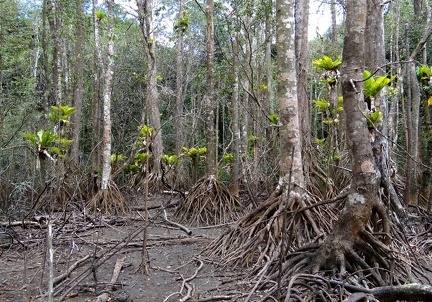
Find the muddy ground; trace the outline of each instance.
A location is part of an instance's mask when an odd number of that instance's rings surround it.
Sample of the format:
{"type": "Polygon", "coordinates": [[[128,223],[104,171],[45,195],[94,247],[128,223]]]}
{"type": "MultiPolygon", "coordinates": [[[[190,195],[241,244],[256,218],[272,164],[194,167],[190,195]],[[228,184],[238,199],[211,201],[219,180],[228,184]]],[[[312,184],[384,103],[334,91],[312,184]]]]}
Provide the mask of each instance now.
{"type": "MultiPolygon", "coordinates": [[[[54,284],[55,301],[138,301],[243,301],[248,294],[247,285],[243,289],[244,272],[240,269],[235,270],[217,265],[217,259],[206,259],[199,254],[208,243],[222,233],[227,226],[195,228],[190,227],[191,235],[166,222],[163,213],[158,206],[163,203],[167,203],[166,197],[156,196],[149,200],[151,223],[148,228],[148,249],[151,272],[147,275],[140,273],[140,265],[142,257],[143,213],[139,208],[143,201],[137,200],[134,212],[126,217],[102,217],[86,218],[78,209],[62,213],[54,213],[53,239],[54,253],[54,284]],[[121,268],[115,282],[111,283],[116,265],[121,268]],[[67,275],[67,270],[74,266],[78,266],[67,275]]],[[[3,225],[0,230],[0,271],[0,301],[47,301],[47,295],[49,270],[46,246],[47,230],[46,224],[33,221],[31,225],[7,227],[3,225]]],[[[169,220],[174,209],[169,209],[166,214],[169,220]]]]}

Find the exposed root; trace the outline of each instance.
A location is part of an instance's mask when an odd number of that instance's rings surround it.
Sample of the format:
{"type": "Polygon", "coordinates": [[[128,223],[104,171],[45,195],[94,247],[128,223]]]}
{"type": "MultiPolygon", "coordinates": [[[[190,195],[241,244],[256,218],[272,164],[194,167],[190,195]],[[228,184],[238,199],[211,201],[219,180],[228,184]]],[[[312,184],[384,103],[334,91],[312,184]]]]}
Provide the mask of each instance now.
{"type": "Polygon", "coordinates": [[[149,173],[148,180],[146,179],[145,174],[145,172],[141,173],[137,173],[130,179],[128,187],[129,188],[137,192],[144,190],[147,181],[148,181],[149,188],[149,192],[154,193],[161,192],[164,187],[162,181],[161,175],[154,173],[149,173]]]}
{"type": "MultiPolygon", "coordinates": [[[[310,197],[301,201],[291,198],[287,203],[283,203],[283,195],[279,192],[246,216],[242,218],[203,251],[203,255],[220,259],[222,265],[233,264],[251,266],[250,275],[255,281],[248,298],[251,301],[362,301],[367,298],[371,301],[386,300],[381,291],[389,290],[393,293],[405,291],[404,284],[413,283],[418,295],[424,294],[429,297],[432,291],[418,284],[430,284],[432,280],[432,258],[430,252],[432,244],[428,237],[432,231],[430,224],[423,222],[430,219],[417,218],[418,226],[412,234],[404,234],[405,224],[398,219],[395,213],[390,214],[381,200],[377,200],[373,206],[373,212],[367,225],[361,229],[359,235],[354,238],[328,236],[326,240],[321,241],[319,236],[330,232],[335,216],[335,207],[325,201],[319,202],[315,206],[310,197]],[[259,293],[266,292],[264,299],[259,293]]],[[[430,217],[429,213],[423,213],[425,217],[430,217]]]]}
{"type": "Polygon", "coordinates": [[[33,210],[42,210],[51,211],[61,209],[65,209],[70,202],[81,202],[84,200],[88,200],[92,195],[92,183],[89,175],[85,170],[83,171],[69,167],[67,171],[62,173],[58,173],[54,171],[55,175],[51,180],[46,183],[46,187],[38,198],[38,203],[32,206],[33,210]]]}
{"type": "Polygon", "coordinates": [[[219,259],[223,259],[222,264],[232,263],[236,265],[241,265],[250,266],[255,264],[261,266],[268,259],[272,257],[280,241],[285,240],[281,250],[285,252],[292,251],[310,242],[319,242],[322,237],[332,229],[332,221],[336,218],[335,211],[331,205],[327,204],[319,208],[313,206],[315,201],[311,198],[300,199],[299,196],[290,198],[286,202],[286,196],[280,192],[277,194],[272,194],[267,201],[247,215],[241,218],[222,235],[208,246],[204,252],[204,256],[214,257],[219,259]]]}
{"type": "Polygon", "coordinates": [[[175,220],[193,226],[203,226],[223,224],[229,223],[239,218],[243,213],[243,208],[238,198],[234,196],[223,182],[217,180],[215,176],[209,176],[198,181],[198,182],[189,193],[185,201],[181,203],[174,215],[175,220]]]}
{"type": "Polygon", "coordinates": [[[100,189],[96,194],[89,202],[88,206],[89,206],[91,213],[100,212],[105,215],[127,215],[130,211],[130,207],[128,204],[128,200],[124,198],[123,194],[120,191],[114,182],[110,182],[108,189],[104,190],[100,189]]]}

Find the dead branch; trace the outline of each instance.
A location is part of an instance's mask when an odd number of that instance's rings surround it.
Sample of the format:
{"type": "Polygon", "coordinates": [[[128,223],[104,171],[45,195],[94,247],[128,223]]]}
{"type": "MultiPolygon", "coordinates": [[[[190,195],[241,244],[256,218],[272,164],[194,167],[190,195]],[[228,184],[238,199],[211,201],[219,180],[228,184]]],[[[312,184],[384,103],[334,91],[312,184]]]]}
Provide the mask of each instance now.
{"type": "Polygon", "coordinates": [[[403,300],[410,301],[432,301],[432,286],[428,285],[418,284],[406,284],[399,286],[386,286],[373,288],[371,291],[374,297],[384,302],[389,301],[403,300]]]}
{"type": "Polygon", "coordinates": [[[14,227],[19,226],[24,228],[27,227],[31,227],[44,228],[47,226],[44,224],[42,224],[38,222],[34,221],[26,220],[22,220],[24,221],[13,221],[9,222],[3,221],[0,222],[0,227],[14,227]]]}
{"type": "Polygon", "coordinates": [[[96,300],[98,302],[105,302],[109,301],[110,295],[110,293],[113,289],[114,285],[117,281],[124,263],[126,257],[122,257],[117,259],[113,272],[111,280],[106,286],[106,290],[97,297],[96,300]]]}
{"type": "Polygon", "coordinates": [[[178,223],[171,221],[168,219],[166,210],[162,205],[162,207],[164,214],[164,220],[169,224],[179,228],[179,229],[183,231],[190,236],[192,235],[192,231],[186,227],[178,223]]]}
{"type": "Polygon", "coordinates": [[[55,278],[54,279],[54,287],[65,279],[68,278],[72,271],[74,271],[78,266],[86,261],[90,258],[90,255],[86,255],[86,256],[78,260],[70,266],[67,270],[67,271],[60,275],[55,278]]]}

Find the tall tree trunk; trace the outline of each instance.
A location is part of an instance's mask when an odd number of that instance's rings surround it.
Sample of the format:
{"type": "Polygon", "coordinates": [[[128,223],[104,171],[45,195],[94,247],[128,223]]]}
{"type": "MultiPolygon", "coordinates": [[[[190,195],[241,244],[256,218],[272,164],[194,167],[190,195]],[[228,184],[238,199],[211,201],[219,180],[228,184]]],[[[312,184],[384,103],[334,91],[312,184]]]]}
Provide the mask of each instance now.
{"type": "MultiPolygon", "coordinates": [[[[176,111],[175,122],[176,128],[175,132],[176,138],[176,154],[180,155],[182,151],[182,147],[186,145],[184,139],[184,127],[183,110],[184,104],[183,81],[183,34],[185,29],[181,24],[182,19],[185,18],[184,0],[180,0],[179,7],[178,21],[179,25],[177,29],[177,42],[176,65],[176,111]]],[[[181,163],[179,174],[181,179],[183,175],[183,165],[181,163]]]]}
{"type": "Polygon", "coordinates": [[[75,34],[76,39],[75,42],[75,52],[74,73],[73,96],[73,105],[76,111],[72,118],[73,123],[72,128],[71,160],[74,164],[78,164],[79,158],[79,143],[81,124],[83,93],[83,70],[84,63],[83,52],[85,37],[84,20],[84,13],[83,0],[76,0],[76,12],[77,22],[75,34]]]}
{"type": "Polygon", "coordinates": [[[296,59],[297,67],[296,65],[297,79],[297,94],[301,119],[300,118],[301,140],[302,148],[303,168],[306,176],[311,169],[312,158],[311,145],[311,131],[310,108],[310,104],[307,93],[307,88],[308,44],[309,0],[296,0],[295,19],[295,45],[296,59]]]}
{"type": "Polygon", "coordinates": [[[91,158],[93,178],[94,183],[93,186],[94,190],[97,190],[97,182],[99,165],[100,157],[100,152],[99,141],[101,124],[100,119],[100,82],[101,74],[103,78],[104,71],[102,57],[100,47],[99,25],[100,19],[99,21],[96,15],[96,0],[92,0],[93,27],[94,35],[94,42],[95,44],[93,58],[94,58],[93,85],[93,93],[92,97],[93,101],[92,114],[92,149],[91,158]]]}
{"type": "Polygon", "coordinates": [[[206,12],[207,24],[207,74],[206,93],[204,99],[205,105],[206,139],[207,143],[206,164],[206,172],[207,176],[216,176],[216,165],[217,157],[215,129],[214,96],[214,23],[213,19],[214,9],[214,0],[207,0],[206,12]]]}
{"type": "Polygon", "coordinates": [[[154,159],[154,164],[151,172],[158,176],[158,180],[161,176],[160,165],[163,153],[162,133],[160,116],[159,101],[157,89],[157,68],[155,54],[155,47],[156,43],[155,40],[152,15],[153,13],[153,0],[137,0],[138,12],[143,37],[144,47],[146,52],[147,64],[147,79],[146,102],[148,125],[154,129],[152,137],[152,151],[154,159]]]}
{"type": "Polygon", "coordinates": [[[344,101],[344,108],[347,118],[346,126],[348,145],[353,167],[353,176],[351,188],[344,208],[339,216],[332,233],[328,236],[319,249],[311,264],[313,272],[323,268],[333,268],[338,265],[342,275],[346,270],[346,256],[354,254],[354,248],[361,240],[361,233],[365,228],[373,206],[377,198],[378,190],[379,172],[376,167],[370,142],[366,119],[364,115],[366,108],[363,95],[363,67],[365,63],[364,56],[365,52],[364,33],[366,25],[367,7],[367,0],[348,0],[346,4],[347,18],[346,16],[341,84],[344,101]]]}
{"type": "Polygon", "coordinates": [[[107,64],[106,72],[104,73],[103,100],[103,123],[102,160],[103,164],[102,169],[102,175],[101,190],[108,190],[111,174],[111,106],[111,100],[113,83],[114,65],[114,16],[113,11],[114,1],[110,0],[108,2],[108,41],[107,64]]]}
{"type": "Polygon", "coordinates": [[[61,47],[60,37],[58,32],[60,25],[60,1],[55,0],[53,6],[52,0],[47,0],[47,5],[48,21],[51,33],[53,44],[52,72],[52,77],[53,91],[52,95],[54,101],[51,103],[57,106],[61,105],[61,100],[62,96],[61,91],[61,75],[60,71],[61,65],[61,55],[60,51],[61,47]]]}
{"type": "Polygon", "coordinates": [[[233,146],[232,151],[234,160],[232,164],[231,191],[235,196],[239,196],[240,187],[239,189],[241,176],[240,143],[241,136],[240,132],[239,119],[239,104],[240,100],[239,95],[239,83],[238,48],[238,32],[236,31],[234,36],[233,43],[233,60],[232,67],[233,71],[232,98],[232,122],[233,142],[233,146]]]}
{"type": "Polygon", "coordinates": [[[337,25],[336,6],[336,1],[331,1],[330,5],[331,17],[331,41],[332,43],[336,43],[337,41],[337,25]]]}
{"type": "MultiPolygon", "coordinates": [[[[183,80],[183,34],[186,29],[183,25],[182,21],[186,16],[186,12],[184,8],[184,0],[180,0],[179,7],[179,11],[177,20],[178,24],[177,31],[177,46],[176,69],[176,108],[175,123],[176,127],[175,131],[176,139],[176,154],[178,155],[182,153],[182,148],[186,146],[184,134],[184,124],[183,111],[184,103],[183,80]]],[[[182,188],[185,184],[186,170],[182,160],[180,161],[178,167],[176,180],[177,184],[182,188]]]]}
{"type": "Polygon", "coordinates": [[[274,99],[273,86],[273,68],[271,52],[271,47],[273,39],[272,30],[272,17],[273,19],[272,11],[273,1],[271,0],[267,2],[267,6],[268,4],[265,22],[265,70],[267,83],[266,96],[267,108],[266,112],[270,113],[274,113],[274,102],[273,97],[274,99]]]}
{"type": "MultiPolygon", "coordinates": [[[[377,131],[374,132],[374,136],[372,140],[372,147],[376,163],[381,175],[381,184],[400,214],[403,208],[398,196],[391,182],[391,177],[393,173],[390,161],[391,157],[389,142],[390,142],[389,131],[390,127],[388,99],[386,96],[386,88],[383,88],[379,94],[373,98],[371,105],[374,111],[379,111],[383,113],[382,121],[375,125],[377,131]]],[[[377,0],[367,0],[368,16],[365,31],[365,44],[368,50],[368,55],[365,63],[368,70],[377,76],[382,76],[386,73],[383,67],[386,63],[384,40],[384,21],[381,1],[377,0]]]]}
{"type": "Polygon", "coordinates": [[[302,192],[305,187],[304,175],[302,161],[300,132],[299,105],[297,95],[296,61],[295,44],[294,0],[276,0],[276,7],[277,33],[276,41],[278,49],[277,61],[278,79],[277,93],[279,106],[280,136],[281,140],[280,144],[281,160],[280,166],[281,170],[281,174],[284,186],[290,185],[294,188],[286,188],[285,192],[302,192]]]}

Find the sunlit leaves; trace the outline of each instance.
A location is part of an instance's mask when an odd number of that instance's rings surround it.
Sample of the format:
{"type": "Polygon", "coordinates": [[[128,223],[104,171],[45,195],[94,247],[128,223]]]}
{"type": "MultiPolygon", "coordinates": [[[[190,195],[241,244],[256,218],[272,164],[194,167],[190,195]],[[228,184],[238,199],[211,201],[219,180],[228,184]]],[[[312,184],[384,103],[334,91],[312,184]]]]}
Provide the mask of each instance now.
{"type": "Polygon", "coordinates": [[[279,121],[278,116],[277,114],[270,114],[272,115],[268,115],[267,117],[272,124],[277,125],[278,125],[279,121]]]}
{"type": "Polygon", "coordinates": [[[375,125],[379,123],[380,122],[383,115],[384,114],[380,111],[374,111],[374,112],[366,114],[368,126],[369,129],[373,129],[375,125]]]}
{"type": "Polygon", "coordinates": [[[166,164],[170,166],[174,164],[178,159],[178,156],[176,155],[170,155],[164,154],[162,157],[162,158],[166,164]]]}
{"type": "Polygon", "coordinates": [[[325,55],[324,54],[322,59],[320,59],[314,60],[313,63],[315,68],[321,68],[327,70],[336,70],[342,62],[341,59],[332,60],[331,58],[325,55]]]}
{"type": "Polygon", "coordinates": [[[48,116],[49,119],[55,123],[58,124],[58,123],[63,124],[72,124],[69,120],[70,116],[77,110],[75,108],[67,105],[62,106],[62,105],[58,106],[51,106],[52,111],[48,116]]]}
{"type": "Polygon", "coordinates": [[[39,147],[41,149],[45,149],[51,145],[53,143],[57,141],[58,137],[57,135],[52,134],[50,130],[40,130],[35,134],[27,133],[24,133],[24,136],[39,147]]]}
{"type": "Polygon", "coordinates": [[[364,94],[365,98],[375,97],[382,89],[393,81],[396,77],[397,76],[395,76],[388,78],[387,75],[382,76],[375,79],[375,78],[368,70],[364,70],[364,94]]]}

